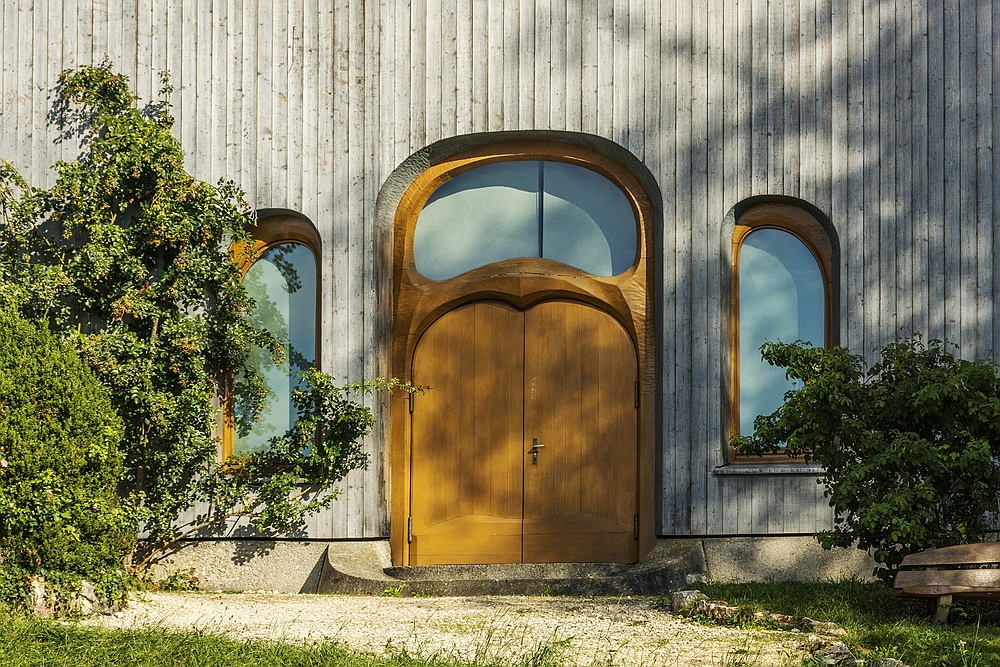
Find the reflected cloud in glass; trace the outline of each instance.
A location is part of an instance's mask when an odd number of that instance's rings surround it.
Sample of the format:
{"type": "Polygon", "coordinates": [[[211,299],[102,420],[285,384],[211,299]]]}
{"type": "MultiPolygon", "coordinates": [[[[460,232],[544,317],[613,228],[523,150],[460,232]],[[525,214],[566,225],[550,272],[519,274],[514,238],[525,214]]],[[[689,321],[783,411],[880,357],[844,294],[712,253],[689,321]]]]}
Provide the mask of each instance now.
{"type": "Polygon", "coordinates": [[[818,263],[812,253],[795,235],[779,229],[763,228],[750,232],[741,244],[739,259],[739,345],[740,433],[752,434],[754,419],[759,415],[771,413],[782,404],[784,395],[792,386],[782,368],[770,366],[761,359],[759,348],[766,341],[794,342],[798,340],[823,346],[825,327],[825,299],[823,282],[818,263]]]}

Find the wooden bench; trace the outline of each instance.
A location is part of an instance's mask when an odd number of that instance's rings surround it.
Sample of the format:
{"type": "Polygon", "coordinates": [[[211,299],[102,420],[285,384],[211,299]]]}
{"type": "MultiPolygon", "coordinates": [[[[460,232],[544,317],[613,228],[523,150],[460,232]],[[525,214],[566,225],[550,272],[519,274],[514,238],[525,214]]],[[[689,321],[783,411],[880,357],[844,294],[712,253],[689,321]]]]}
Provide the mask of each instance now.
{"type": "Polygon", "coordinates": [[[985,542],[932,549],[908,555],[903,559],[893,587],[899,590],[902,595],[937,599],[935,621],[945,623],[953,598],[983,598],[1000,597],[1000,542],[985,542]]]}

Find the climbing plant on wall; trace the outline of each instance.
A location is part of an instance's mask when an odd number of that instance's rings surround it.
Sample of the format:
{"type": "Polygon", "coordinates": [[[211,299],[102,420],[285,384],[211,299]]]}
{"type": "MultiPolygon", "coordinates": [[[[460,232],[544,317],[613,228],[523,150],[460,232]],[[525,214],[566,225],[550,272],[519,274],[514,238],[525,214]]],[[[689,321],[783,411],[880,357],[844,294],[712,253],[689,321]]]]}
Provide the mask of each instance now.
{"type": "MultiPolygon", "coordinates": [[[[107,62],[61,73],[52,118],[67,139],[81,142],[79,159],[55,164],[56,183],[49,189],[31,188],[8,162],[0,166],[0,285],[26,315],[44,321],[73,344],[110,394],[114,408],[125,424],[123,441],[125,501],[135,508],[152,545],[165,545],[193,531],[216,528],[235,516],[250,517],[259,531],[290,530],[308,514],[333,501],[332,484],[367,461],[360,442],[373,423],[369,410],[358,402],[360,393],[394,385],[380,380],[341,387],[316,369],[307,371],[294,398],[302,416],[289,432],[272,440],[269,451],[250,453],[225,463],[218,460],[217,415],[228,381],[239,371],[252,380],[256,368],[247,362],[250,349],[261,348],[280,358],[281,348],[271,335],[253,325],[250,316],[255,306],[244,289],[232,247],[246,246],[253,215],[237,185],[224,179],[214,186],[198,180],[185,170],[183,150],[171,132],[170,86],[166,78],[158,100],[141,107],[124,76],[114,73],[107,62]],[[193,526],[177,528],[176,517],[199,500],[210,504],[212,510],[193,526]]],[[[250,404],[259,405],[267,386],[248,380],[250,404]]]]}

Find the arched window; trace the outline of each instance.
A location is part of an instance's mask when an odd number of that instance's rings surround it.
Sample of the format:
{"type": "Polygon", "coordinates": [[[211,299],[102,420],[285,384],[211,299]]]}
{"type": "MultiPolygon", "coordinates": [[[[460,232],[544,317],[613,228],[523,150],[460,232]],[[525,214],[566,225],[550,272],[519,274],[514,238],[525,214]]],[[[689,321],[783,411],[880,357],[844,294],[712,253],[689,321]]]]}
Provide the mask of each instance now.
{"type": "Polygon", "coordinates": [[[827,347],[832,341],[832,283],[834,246],[825,228],[815,217],[802,208],[786,204],[762,204],[748,209],[737,219],[733,234],[732,263],[733,306],[732,319],[732,431],[744,434],[752,433],[756,416],[770,414],[783,403],[785,393],[793,386],[785,375],[785,369],[771,366],[761,359],[760,348],[765,341],[790,343],[800,341],[827,347]]]}
{"type": "Polygon", "coordinates": [[[637,251],[636,219],[630,202],[620,187],[604,176],[586,167],[554,160],[513,160],[486,164],[458,173],[438,187],[426,201],[416,221],[413,242],[415,268],[420,275],[433,280],[445,280],[488,264],[514,258],[538,258],[556,261],[598,276],[609,277],[619,275],[634,265],[637,251]]]}
{"type": "Polygon", "coordinates": [[[277,364],[270,352],[259,348],[252,349],[249,363],[257,369],[266,394],[262,410],[255,421],[248,399],[251,389],[246,376],[242,372],[234,379],[232,395],[227,411],[229,415],[223,439],[224,456],[267,449],[270,439],[285,433],[299,416],[291,401],[292,392],[299,385],[298,372],[318,365],[318,317],[319,274],[317,260],[319,240],[315,230],[304,220],[288,216],[263,219],[254,230],[255,242],[249,252],[243,252],[243,285],[256,304],[252,319],[255,325],[270,332],[281,343],[283,358],[277,364]]]}

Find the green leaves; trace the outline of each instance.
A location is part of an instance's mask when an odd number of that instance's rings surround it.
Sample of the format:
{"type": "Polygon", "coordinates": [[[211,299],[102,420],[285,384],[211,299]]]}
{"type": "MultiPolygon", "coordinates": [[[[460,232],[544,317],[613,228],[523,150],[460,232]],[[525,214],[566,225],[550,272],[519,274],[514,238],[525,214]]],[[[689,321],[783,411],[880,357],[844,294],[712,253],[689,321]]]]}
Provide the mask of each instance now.
{"type": "Polygon", "coordinates": [[[412,385],[394,380],[379,379],[342,386],[337,385],[330,376],[315,369],[309,369],[299,374],[303,383],[293,392],[292,401],[301,416],[285,434],[271,439],[269,449],[235,455],[228,460],[224,469],[213,478],[217,485],[213,490],[219,508],[229,508],[223,518],[249,517],[260,532],[289,531],[300,528],[305,516],[330,505],[339,495],[332,487],[351,471],[368,465],[368,456],[363,450],[363,437],[368,434],[374,422],[370,410],[360,402],[363,396],[396,390],[415,391],[412,385]]]}
{"type": "MultiPolygon", "coordinates": [[[[70,346],[49,334],[44,325],[38,326],[19,318],[8,305],[0,308],[0,396],[0,559],[6,571],[57,571],[78,581],[82,577],[97,581],[115,572],[124,575],[122,561],[135,545],[135,517],[119,500],[115,490],[123,471],[123,458],[119,446],[125,427],[112,408],[109,396],[70,346]]],[[[19,595],[0,585],[0,608],[15,604],[19,595]]]]}
{"type": "Polygon", "coordinates": [[[820,538],[825,547],[855,544],[864,549],[871,549],[876,561],[886,566],[880,573],[888,578],[906,553],[980,539],[990,527],[988,513],[997,511],[1000,496],[1000,378],[994,362],[956,359],[945,342],[932,340],[925,346],[919,335],[888,344],[880,350],[880,361],[867,369],[863,359],[840,348],[824,349],[776,343],[765,343],[761,353],[769,363],[785,367],[789,376],[802,381],[802,388],[789,393],[783,406],[773,414],[759,418],[753,436],[734,438],[734,445],[748,453],[783,451],[822,463],[826,472],[820,477],[835,513],[835,529],[820,538]]]}
{"type": "MultiPolygon", "coordinates": [[[[267,451],[229,462],[219,461],[217,406],[225,401],[228,379],[240,376],[252,390],[243,397],[259,406],[265,390],[251,350],[280,354],[281,344],[252,321],[255,304],[245,290],[230,248],[248,242],[253,214],[236,184],[223,180],[215,186],[196,180],[184,170],[184,153],[171,131],[169,84],[165,79],[161,99],[140,108],[128,81],[105,64],[62,72],[51,120],[67,138],[81,139],[81,153],[76,161],[56,163],[56,183],[48,190],[32,189],[8,163],[0,163],[0,303],[13,301],[24,314],[44,322],[72,344],[109,394],[108,413],[121,419],[124,433],[114,479],[155,548],[197,531],[246,517],[261,531],[290,530],[306,515],[333,502],[331,485],[367,461],[361,443],[373,421],[358,392],[374,386],[340,387],[318,370],[307,370],[304,387],[294,399],[303,417],[267,451]],[[175,523],[180,513],[201,501],[211,508],[201,523],[181,531],[175,523]]],[[[53,525],[78,520],[65,507],[45,510],[53,525]]],[[[64,423],[64,414],[49,414],[49,404],[41,402],[36,412],[49,424],[64,423]]],[[[111,461],[95,449],[93,460],[111,461]]]]}

